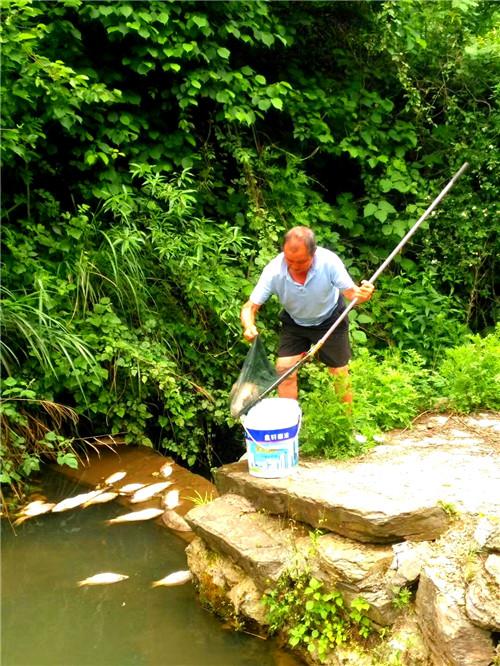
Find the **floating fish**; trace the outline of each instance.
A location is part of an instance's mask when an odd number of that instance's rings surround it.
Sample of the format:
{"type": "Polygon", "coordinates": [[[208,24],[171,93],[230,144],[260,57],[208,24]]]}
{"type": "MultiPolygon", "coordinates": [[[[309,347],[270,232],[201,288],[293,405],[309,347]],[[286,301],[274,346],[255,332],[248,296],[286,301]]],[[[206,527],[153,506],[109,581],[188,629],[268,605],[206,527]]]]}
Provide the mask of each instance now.
{"type": "Polygon", "coordinates": [[[184,532],[188,532],[192,531],[188,523],[178,513],[173,510],[165,510],[162,516],[162,520],[166,526],[175,531],[184,532]]]}
{"type": "Polygon", "coordinates": [[[134,493],[141,488],[145,487],[145,484],[141,483],[129,483],[119,488],[119,492],[127,494],[134,493]]]}
{"type": "Polygon", "coordinates": [[[52,512],[61,512],[78,507],[86,503],[97,496],[101,494],[102,490],[95,490],[87,493],[80,494],[73,497],[68,498],[58,503],[52,508],[52,512]]]}
{"type": "Polygon", "coordinates": [[[55,503],[46,502],[42,500],[35,500],[26,505],[21,511],[21,515],[29,517],[37,516],[52,510],[55,505],[55,503]]]}
{"type": "Polygon", "coordinates": [[[169,480],[148,485],[135,492],[130,501],[132,503],[137,503],[145,501],[150,499],[157,494],[172,484],[169,480]]]}
{"type": "Polygon", "coordinates": [[[152,587],[165,586],[172,586],[181,585],[191,580],[193,576],[189,570],[182,570],[180,571],[174,572],[159,580],[152,583],[152,587]]]}
{"type": "Polygon", "coordinates": [[[162,501],[162,505],[167,509],[174,509],[180,505],[179,496],[179,490],[173,489],[166,493],[163,497],[162,501]]]}
{"type": "Polygon", "coordinates": [[[104,480],[103,484],[106,485],[112,485],[123,479],[127,474],[128,473],[124,471],[120,471],[111,475],[104,480]]]}
{"type": "Polygon", "coordinates": [[[78,586],[85,586],[109,584],[116,583],[124,580],[129,578],[129,576],[110,572],[103,572],[95,575],[78,582],[78,586]]]}
{"type": "Polygon", "coordinates": [[[116,517],[107,521],[108,524],[114,524],[132,522],[147,520],[157,517],[164,513],[162,509],[149,508],[138,511],[133,512],[116,517]]]}
{"type": "Polygon", "coordinates": [[[162,477],[167,478],[173,473],[173,468],[171,463],[166,463],[160,468],[159,473],[162,477]]]}
{"type": "Polygon", "coordinates": [[[85,502],[83,506],[87,507],[91,505],[105,503],[110,501],[116,498],[120,493],[113,491],[101,492],[103,491],[96,491],[97,494],[85,502]]]}
{"type": "Polygon", "coordinates": [[[15,520],[14,525],[17,526],[19,525],[29,518],[44,514],[52,510],[55,505],[54,503],[51,503],[40,500],[35,500],[23,507],[17,519],[15,520]]]}

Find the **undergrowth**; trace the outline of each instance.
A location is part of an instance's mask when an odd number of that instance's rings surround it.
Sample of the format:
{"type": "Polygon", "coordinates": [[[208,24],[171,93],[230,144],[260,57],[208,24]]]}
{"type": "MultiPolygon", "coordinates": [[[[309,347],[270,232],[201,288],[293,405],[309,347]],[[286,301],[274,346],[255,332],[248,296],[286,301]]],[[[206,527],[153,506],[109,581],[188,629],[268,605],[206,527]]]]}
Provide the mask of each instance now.
{"type": "Polygon", "coordinates": [[[270,633],[283,632],[291,648],[304,648],[320,661],[324,662],[329,652],[353,637],[367,638],[372,630],[371,622],[364,613],[369,608],[369,604],[361,598],[356,598],[348,605],[339,591],[326,591],[322,582],[305,573],[297,574],[288,572],[281,576],[274,589],[264,595],[263,600],[267,608],[270,633]]]}
{"type": "Polygon", "coordinates": [[[466,413],[478,409],[500,410],[500,326],[495,331],[483,338],[477,335],[470,336],[464,344],[448,350],[440,365],[434,368],[426,366],[423,358],[413,351],[388,350],[384,355],[376,355],[363,348],[359,349],[350,367],[354,401],[351,408],[340,402],[335,394],[331,377],[325,368],[315,363],[305,367],[302,376],[301,403],[304,415],[301,432],[301,454],[330,458],[344,458],[358,455],[381,439],[382,433],[391,429],[408,427],[420,413],[430,410],[466,413]]]}

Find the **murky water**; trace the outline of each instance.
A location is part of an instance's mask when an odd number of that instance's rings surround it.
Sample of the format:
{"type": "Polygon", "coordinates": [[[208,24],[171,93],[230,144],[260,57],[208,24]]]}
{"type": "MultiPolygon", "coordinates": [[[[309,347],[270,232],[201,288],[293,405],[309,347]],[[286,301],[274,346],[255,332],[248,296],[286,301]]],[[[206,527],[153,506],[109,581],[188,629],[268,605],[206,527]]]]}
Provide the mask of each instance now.
{"type": "MultiPolygon", "coordinates": [[[[125,512],[123,506],[113,503],[34,518],[17,527],[15,535],[8,523],[2,519],[2,631],[1,666],[274,666],[280,659],[273,643],[223,629],[219,621],[200,607],[191,584],[168,588],[151,588],[151,583],[173,571],[186,568],[185,543],[154,522],[107,526],[105,520],[125,512]],[[129,579],[113,585],[78,588],[77,581],[106,570],[129,575],[129,579]]],[[[44,492],[52,501],[88,490],[55,474],[48,474],[44,480],[44,492]]]]}

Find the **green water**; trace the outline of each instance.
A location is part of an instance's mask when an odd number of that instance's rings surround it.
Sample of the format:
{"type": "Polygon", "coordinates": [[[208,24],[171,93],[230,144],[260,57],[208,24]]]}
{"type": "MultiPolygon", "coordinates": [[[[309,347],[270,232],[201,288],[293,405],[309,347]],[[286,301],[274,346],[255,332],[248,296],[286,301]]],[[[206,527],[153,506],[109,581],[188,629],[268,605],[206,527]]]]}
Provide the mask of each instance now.
{"type": "MultiPolygon", "coordinates": [[[[276,663],[273,643],[223,629],[219,621],[199,606],[192,585],[151,589],[151,582],[173,571],[187,568],[183,542],[153,521],[124,525],[106,525],[105,520],[129,511],[115,502],[34,518],[17,527],[15,535],[7,522],[2,520],[2,549],[1,666],[272,666],[276,663]],[[130,579],[111,585],[78,588],[77,581],[106,570],[129,575],[130,579]]],[[[87,490],[51,473],[43,482],[44,492],[50,500],[61,499],[87,490]]]]}

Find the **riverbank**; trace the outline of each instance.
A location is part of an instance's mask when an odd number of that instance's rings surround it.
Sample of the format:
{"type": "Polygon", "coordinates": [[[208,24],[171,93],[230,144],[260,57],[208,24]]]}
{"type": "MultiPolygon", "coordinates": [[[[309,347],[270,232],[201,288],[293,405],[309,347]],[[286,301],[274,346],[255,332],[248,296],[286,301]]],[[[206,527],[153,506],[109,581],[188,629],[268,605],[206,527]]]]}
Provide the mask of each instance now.
{"type": "Polygon", "coordinates": [[[498,571],[500,533],[500,413],[483,413],[467,416],[425,415],[409,430],[391,432],[383,443],[365,455],[345,461],[302,461],[287,479],[263,479],[250,476],[245,462],[226,465],[216,471],[216,484],[222,496],[208,504],[193,508],[185,517],[198,537],[187,548],[189,565],[196,578],[200,596],[224,617],[258,626],[263,635],[270,633],[269,618],[262,603],[273,591],[282,590],[271,599],[281,619],[277,626],[284,642],[290,642],[312,663],[367,665],[395,663],[408,665],[487,666],[495,659],[500,628],[500,577],[498,571]],[[372,627],[369,649],[360,642],[329,642],[326,654],[321,639],[330,631],[339,630],[340,620],[328,630],[327,619],[332,611],[329,595],[339,590],[348,605],[361,596],[366,603],[353,626],[347,618],[341,628],[350,637],[358,633],[365,616],[372,627]],[[315,627],[305,591],[302,600],[296,596],[304,578],[317,580],[319,598],[324,600],[322,627],[315,627]]]}

